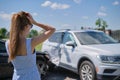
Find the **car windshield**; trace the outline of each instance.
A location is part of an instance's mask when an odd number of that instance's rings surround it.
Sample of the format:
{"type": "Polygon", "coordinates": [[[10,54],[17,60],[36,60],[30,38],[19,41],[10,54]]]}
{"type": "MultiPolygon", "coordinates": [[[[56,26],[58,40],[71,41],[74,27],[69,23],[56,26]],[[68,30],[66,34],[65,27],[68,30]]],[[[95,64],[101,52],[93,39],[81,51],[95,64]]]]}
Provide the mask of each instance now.
{"type": "Polygon", "coordinates": [[[80,42],[81,44],[86,45],[99,44],[105,44],[118,43],[118,41],[114,40],[114,39],[103,32],[87,31],[85,32],[75,32],[75,34],[80,42]]]}

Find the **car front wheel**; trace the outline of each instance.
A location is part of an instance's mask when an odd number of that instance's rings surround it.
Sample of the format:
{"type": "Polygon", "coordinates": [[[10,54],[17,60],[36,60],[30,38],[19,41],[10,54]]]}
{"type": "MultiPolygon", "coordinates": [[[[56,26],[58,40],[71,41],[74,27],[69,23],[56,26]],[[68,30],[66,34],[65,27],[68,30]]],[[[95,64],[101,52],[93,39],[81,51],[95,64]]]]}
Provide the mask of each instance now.
{"type": "Polygon", "coordinates": [[[79,70],[80,80],[96,80],[96,74],[94,65],[89,61],[83,61],[79,68],[79,70]]]}

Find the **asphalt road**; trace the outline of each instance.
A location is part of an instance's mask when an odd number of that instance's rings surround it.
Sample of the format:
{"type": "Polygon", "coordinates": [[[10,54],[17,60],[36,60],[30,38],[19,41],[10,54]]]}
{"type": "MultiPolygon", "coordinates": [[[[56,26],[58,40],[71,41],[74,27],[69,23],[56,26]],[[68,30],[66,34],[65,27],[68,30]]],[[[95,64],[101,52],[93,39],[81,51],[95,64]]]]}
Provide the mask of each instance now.
{"type": "Polygon", "coordinates": [[[78,75],[77,74],[65,69],[61,68],[56,68],[56,69],[48,72],[48,73],[43,80],[80,80],[78,75]]]}
{"type": "MultiPolygon", "coordinates": [[[[80,80],[78,75],[68,70],[61,68],[56,68],[56,69],[49,71],[47,75],[45,76],[44,77],[42,80],[80,80]]],[[[8,79],[1,79],[4,80],[11,80],[11,78],[6,78],[8,79]]]]}

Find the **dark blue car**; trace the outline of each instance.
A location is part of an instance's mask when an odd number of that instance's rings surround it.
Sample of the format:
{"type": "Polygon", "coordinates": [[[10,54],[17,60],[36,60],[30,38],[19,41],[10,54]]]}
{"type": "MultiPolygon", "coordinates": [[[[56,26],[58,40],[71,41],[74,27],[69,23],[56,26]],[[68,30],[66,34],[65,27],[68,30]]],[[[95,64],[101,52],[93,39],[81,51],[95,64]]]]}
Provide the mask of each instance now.
{"type": "Polygon", "coordinates": [[[13,67],[11,63],[8,63],[8,55],[6,51],[5,45],[5,41],[1,40],[0,41],[0,78],[11,77],[13,73],[13,67]]]}

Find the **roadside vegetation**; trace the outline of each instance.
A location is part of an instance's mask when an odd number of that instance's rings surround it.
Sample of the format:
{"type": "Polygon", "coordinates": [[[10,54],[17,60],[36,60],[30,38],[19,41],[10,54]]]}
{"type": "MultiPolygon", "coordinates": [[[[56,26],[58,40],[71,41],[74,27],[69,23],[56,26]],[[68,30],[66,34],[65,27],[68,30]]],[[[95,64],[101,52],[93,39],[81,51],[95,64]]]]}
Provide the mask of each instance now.
{"type": "MultiPolygon", "coordinates": [[[[107,27],[108,27],[108,25],[106,21],[101,18],[98,18],[95,22],[96,27],[95,30],[100,30],[105,32],[107,27]]],[[[0,39],[5,40],[7,40],[9,37],[9,31],[7,31],[7,29],[3,27],[0,27],[0,39]]],[[[42,30],[39,32],[36,30],[32,29],[29,34],[28,37],[29,38],[36,36],[42,33],[44,30],[42,30]]],[[[111,30],[113,32],[110,32],[114,35],[110,35],[117,40],[120,40],[120,30],[113,31],[111,30]]],[[[40,51],[42,47],[42,43],[40,44],[35,48],[37,49],[35,50],[40,51]]],[[[81,29],[84,29],[84,27],[81,27],[81,29]]]]}
{"type": "MultiPolygon", "coordinates": [[[[2,27],[4,28],[0,28],[0,40],[4,40],[7,41],[5,40],[9,39],[9,33],[6,28],[2,27]]],[[[32,29],[29,34],[28,37],[29,38],[36,36],[42,33],[41,31],[39,32],[36,30],[32,29]]],[[[35,49],[38,51],[40,51],[42,47],[42,42],[41,44],[38,44],[38,47],[37,45],[35,49]]]]}

